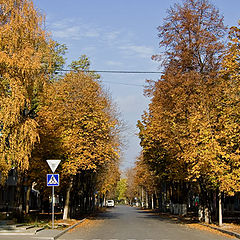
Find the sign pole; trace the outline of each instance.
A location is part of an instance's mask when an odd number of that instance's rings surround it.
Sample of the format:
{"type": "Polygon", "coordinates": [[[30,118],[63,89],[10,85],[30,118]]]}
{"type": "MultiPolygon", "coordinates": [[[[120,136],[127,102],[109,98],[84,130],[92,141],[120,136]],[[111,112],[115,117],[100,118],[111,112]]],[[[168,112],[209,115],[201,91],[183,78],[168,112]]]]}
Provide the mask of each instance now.
{"type": "MultiPolygon", "coordinates": [[[[59,186],[59,174],[47,174],[47,186],[52,186],[52,231],[54,228],[54,207],[55,203],[54,192],[54,186],[59,186]]],[[[54,173],[56,169],[61,161],[62,160],[57,160],[51,159],[53,160],[46,160],[53,173],[54,173]]]]}
{"type": "Polygon", "coordinates": [[[54,207],[55,203],[54,198],[54,186],[52,186],[52,229],[54,229],[54,207]]]}

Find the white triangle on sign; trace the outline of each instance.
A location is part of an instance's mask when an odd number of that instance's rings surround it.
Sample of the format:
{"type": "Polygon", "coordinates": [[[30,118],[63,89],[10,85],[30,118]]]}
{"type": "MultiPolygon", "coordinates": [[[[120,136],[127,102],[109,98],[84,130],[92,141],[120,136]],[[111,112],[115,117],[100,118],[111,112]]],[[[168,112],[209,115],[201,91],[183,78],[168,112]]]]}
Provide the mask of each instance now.
{"type": "Polygon", "coordinates": [[[56,169],[61,161],[62,160],[46,160],[49,166],[53,173],[54,173],[56,169]]]}
{"type": "Polygon", "coordinates": [[[54,176],[55,175],[52,175],[48,183],[48,184],[53,185],[57,185],[58,183],[54,176]]]}

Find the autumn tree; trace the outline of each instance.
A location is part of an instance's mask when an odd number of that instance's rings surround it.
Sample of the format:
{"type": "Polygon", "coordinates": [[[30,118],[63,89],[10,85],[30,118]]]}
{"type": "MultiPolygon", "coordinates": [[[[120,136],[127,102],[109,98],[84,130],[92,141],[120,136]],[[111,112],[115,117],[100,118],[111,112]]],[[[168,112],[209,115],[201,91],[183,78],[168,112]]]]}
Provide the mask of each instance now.
{"type": "Polygon", "coordinates": [[[144,161],[163,179],[173,181],[177,181],[181,184],[190,179],[204,182],[203,188],[206,187],[205,183],[209,181],[213,176],[211,171],[217,157],[216,153],[210,157],[209,150],[213,147],[212,136],[216,121],[216,112],[214,109],[214,102],[215,92],[218,86],[218,72],[221,59],[221,55],[224,49],[223,39],[226,29],[223,24],[223,17],[221,17],[217,9],[206,0],[197,1],[193,0],[185,0],[182,5],[176,4],[168,10],[166,19],[162,26],[158,27],[160,40],[160,47],[164,47],[165,51],[163,55],[154,55],[153,59],[161,61],[164,73],[159,81],[155,83],[150,83],[149,88],[145,91],[147,95],[152,97],[149,107],[149,113],[144,114],[142,120],[138,125],[140,130],[141,145],[143,146],[143,153],[144,161]],[[194,162],[201,166],[201,170],[195,168],[194,162]],[[200,173],[191,179],[193,173],[200,173]]]}
{"type": "Polygon", "coordinates": [[[221,53],[224,47],[223,37],[226,32],[226,28],[223,23],[223,17],[220,15],[218,10],[207,0],[202,0],[198,1],[194,0],[185,0],[182,5],[180,4],[176,4],[167,10],[167,16],[164,20],[164,23],[158,27],[160,41],[159,46],[165,48],[164,54],[153,56],[153,59],[162,61],[165,70],[164,71],[173,73],[194,71],[202,73],[207,73],[215,71],[219,68],[219,64],[221,60],[221,53]]]}
{"type": "Polygon", "coordinates": [[[100,202],[99,202],[102,206],[103,202],[105,204],[106,199],[115,199],[115,197],[118,187],[118,183],[120,179],[119,160],[117,159],[112,159],[112,161],[99,169],[96,173],[97,175],[96,188],[100,202]]]}
{"type": "Polygon", "coordinates": [[[239,63],[238,58],[239,51],[238,47],[239,35],[239,29],[236,27],[231,27],[229,34],[229,44],[224,55],[220,72],[214,79],[209,78],[201,84],[202,91],[198,93],[202,100],[199,104],[194,106],[189,122],[190,130],[188,150],[184,154],[190,166],[190,179],[198,179],[198,181],[204,183],[205,187],[217,190],[219,203],[219,225],[222,225],[222,206],[221,202],[222,194],[231,195],[239,191],[239,178],[240,174],[239,169],[239,147],[238,143],[239,139],[239,100],[238,67],[239,63]]]}
{"type": "Polygon", "coordinates": [[[220,79],[218,86],[215,90],[218,93],[215,108],[217,119],[215,126],[217,130],[215,136],[215,142],[214,150],[216,155],[217,155],[213,169],[214,175],[211,180],[219,190],[219,225],[222,225],[222,207],[221,200],[223,191],[227,195],[233,195],[240,190],[239,179],[240,179],[239,162],[239,108],[240,110],[239,99],[239,49],[240,33],[239,27],[231,27],[229,34],[229,40],[228,47],[224,55],[222,63],[222,68],[220,72],[220,79]]]}
{"type": "Polygon", "coordinates": [[[135,173],[135,169],[133,168],[129,168],[125,171],[126,177],[126,191],[125,193],[126,199],[131,206],[134,201],[134,199],[136,196],[137,191],[136,186],[134,181],[135,173]]]}
{"type": "Polygon", "coordinates": [[[159,179],[160,178],[156,173],[155,171],[151,170],[152,169],[150,165],[145,160],[142,154],[142,152],[135,163],[135,168],[134,168],[128,172],[127,172],[129,189],[127,192],[131,194],[135,194],[135,196],[138,195],[142,202],[142,207],[144,204],[143,205],[144,201],[147,208],[148,208],[150,204],[149,203],[149,199],[153,200],[152,201],[151,206],[152,204],[152,208],[155,208],[154,199],[154,194],[156,199],[156,195],[159,179]]]}
{"type": "MultiPolygon", "coordinates": [[[[64,219],[68,217],[68,207],[73,181],[77,175],[84,171],[100,174],[102,168],[108,169],[107,174],[110,178],[118,178],[117,174],[119,153],[119,122],[115,115],[115,111],[108,95],[101,87],[98,81],[91,76],[80,71],[72,71],[56,82],[51,83],[47,86],[44,99],[42,103],[41,109],[38,114],[39,123],[41,127],[43,136],[43,144],[45,139],[48,148],[49,157],[56,157],[56,153],[63,160],[61,166],[61,174],[64,178],[67,184],[64,219]],[[117,173],[113,176],[108,175],[114,171],[117,173]],[[51,139],[54,141],[52,145],[51,139]]],[[[115,184],[116,180],[112,179],[110,183],[115,184]]]]}
{"type": "Polygon", "coordinates": [[[1,48],[0,55],[0,99],[0,123],[1,127],[0,146],[0,166],[2,183],[4,183],[10,169],[14,167],[18,176],[17,191],[15,195],[16,206],[21,210],[20,188],[23,184],[25,172],[28,170],[31,157],[35,144],[39,141],[38,124],[35,118],[36,114],[37,100],[44,86],[48,80],[48,75],[44,69],[45,62],[51,68],[51,60],[50,53],[53,47],[54,43],[43,29],[43,16],[36,11],[31,0],[0,0],[0,23],[1,21],[0,34],[1,39],[0,48],[1,48]]]}

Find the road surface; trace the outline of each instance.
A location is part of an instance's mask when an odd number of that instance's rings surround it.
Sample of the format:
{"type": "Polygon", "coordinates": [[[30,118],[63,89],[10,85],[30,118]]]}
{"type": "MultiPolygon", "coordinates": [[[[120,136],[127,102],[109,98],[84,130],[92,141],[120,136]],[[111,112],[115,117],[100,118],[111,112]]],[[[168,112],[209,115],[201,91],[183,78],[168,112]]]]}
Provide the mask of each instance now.
{"type": "Polygon", "coordinates": [[[177,223],[171,220],[157,216],[145,211],[139,209],[126,206],[117,206],[117,207],[110,209],[106,212],[101,214],[91,223],[79,227],[70,232],[66,233],[59,238],[59,240],[136,240],[200,240],[218,240],[231,239],[226,236],[219,235],[211,232],[200,230],[192,228],[187,225],[177,223]]]}

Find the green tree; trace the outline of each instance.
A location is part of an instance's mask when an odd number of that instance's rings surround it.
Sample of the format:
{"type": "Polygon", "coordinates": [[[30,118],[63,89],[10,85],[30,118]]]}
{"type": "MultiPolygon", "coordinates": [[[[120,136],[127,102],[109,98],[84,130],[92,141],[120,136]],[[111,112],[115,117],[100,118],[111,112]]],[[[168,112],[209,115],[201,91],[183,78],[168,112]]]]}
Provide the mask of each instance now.
{"type": "Polygon", "coordinates": [[[69,67],[75,72],[79,72],[80,71],[84,72],[89,75],[95,79],[100,79],[100,75],[95,73],[93,70],[90,70],[90,64],[91,66],[89,58],[84,54],[80,56],[78,60],[74,61],[73,60],[69,67]]]}
{"type": "Polygon", "coordinates": [[[118,181],[117,185],[115,198],[120,202],[124,202],[126,199],[127,182],[128,181],[124,178],[121,178],[120,181],[118,181]]]}

